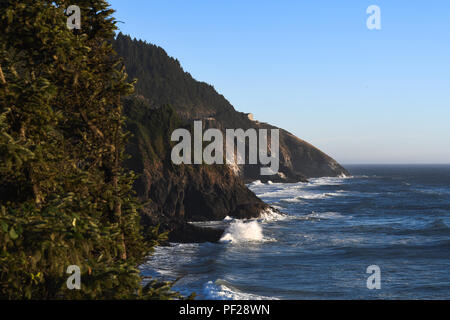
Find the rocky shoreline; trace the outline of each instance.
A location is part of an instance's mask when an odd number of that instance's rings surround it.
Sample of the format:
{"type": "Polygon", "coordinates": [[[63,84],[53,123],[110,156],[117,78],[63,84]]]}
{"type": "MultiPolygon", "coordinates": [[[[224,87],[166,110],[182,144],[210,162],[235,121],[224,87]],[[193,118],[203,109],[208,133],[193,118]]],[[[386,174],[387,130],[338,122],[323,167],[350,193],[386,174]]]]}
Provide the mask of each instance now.
{"type": "Polygon", "coordinates": [[[136,93],[124,99],[124,109],[127,120],[127,128],[132,134],[125,151],[131,156],[124,165],[139,176],[133,187],[143,204],[141,212],[144,226],[160,226],[160,231],[169,231],[169,242],[214,242],[220,240],[223,230],[206,229],[187,223],[199,221],[221,221],[227,216],[238,219],[258,218],[269,206],[256,196],[245,184],[256,180],[288,183],[303,182],[312,177],[347,175],[347,171],[333,159],[313,146],[282,129],[255,120],[252,115],[236,111],[232,105],[210,85],[197,81],[188,73],[183,70],[178,60],[169,57],[162,48],[119,34],[114,42],[115,51],[122,56],[130,79],[137,78],[136,93]],[[216,128],[223,132],[227,129],[249,129],[264,130],[279,129],[279,169],[277,174],[270,176],[261,176],[261,165],[242,164],[220,165],[175,165],[171,160],[171,151],[175,143],[171,143],[171,135],[174,130],[182,128],[193,132],[192,122],[196,120],[202,120],[203,129],[216,128]]]}
{"type": "Polygon", "coordinates": [[[128,129],[134,133],[127,146],[127,151],[130,157],[126,163],[127,167],[139,175],[133,188],[144,205],[142,209],[142,219],[144,226],[152,226],[159,225],[161,231],[169,231],[169,241],[178,242],[217,242],[223,231],[211,230],[187,224],[191,221],[215,221],[222,220],[227,216],[239,219],[256,218],[270,207],[261,200],[247,187],[239,176],[235,175],[229,166],[223,165],[174,165],[170,159],[171,148],[170,135],[174,127],[184,126],[175,111],[169,107],[152,109],[145,100],[137,97],[133,97],[124,101],[125,110],[128,118],[128,129]]]}

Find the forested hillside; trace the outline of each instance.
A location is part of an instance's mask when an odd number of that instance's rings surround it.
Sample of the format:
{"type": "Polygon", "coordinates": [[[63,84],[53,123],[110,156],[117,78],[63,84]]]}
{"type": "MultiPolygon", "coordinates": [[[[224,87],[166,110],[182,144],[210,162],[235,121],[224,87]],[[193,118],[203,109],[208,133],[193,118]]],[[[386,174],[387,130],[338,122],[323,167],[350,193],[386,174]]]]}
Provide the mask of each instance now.
{"type": "Polygon", "coordinates": [[[115,50],[123,57],[130,79],[138,78],[139,80],[136,85],[136,93],[143,95],[148,99],[151,105],[158,106],[169,104],[175,107],[177,111],[182,117],[191,118],[198,118],[205,117],[229,110],[234,112],[234,109],[224,97],[218,94],[211,85],[201,82],[196,81],[189,73],[184,72],[178,60],[170,58],[162,48],[145,42],[140,40],[133,40],[129,37],[119,33],[114,44],[115,50]]]}
{"type": "MultiPolygon", "coordinates": [[[[231,128],[243,128],[269,129],[277,127],[249,119],[247,114],[236,111],[232,105],[210,85],[193,79],[191,75],[183,70],[178,60],[170,57],[161,47],[138,40],[134,40],[127,36],[119,33],[114,43],[114,48],[123,59],[130,79],[137,78],[136,93],[146,98],[151,105],[156,107],[169,104],[175,109],[182,119],[190,120],[203,119],[206,126],[222,129],[231,128]]],[[[347,174],[346,170],[333,159],[310,144],[281,129],[280,134],[280,174],[272,176],[259,176],[259,165],[240,165],[238,174],[246,181],[258,179],[265,181],[269,180],[290,182],[303,181],[310,177],[331,176],[337,176],[347,174]]]]}

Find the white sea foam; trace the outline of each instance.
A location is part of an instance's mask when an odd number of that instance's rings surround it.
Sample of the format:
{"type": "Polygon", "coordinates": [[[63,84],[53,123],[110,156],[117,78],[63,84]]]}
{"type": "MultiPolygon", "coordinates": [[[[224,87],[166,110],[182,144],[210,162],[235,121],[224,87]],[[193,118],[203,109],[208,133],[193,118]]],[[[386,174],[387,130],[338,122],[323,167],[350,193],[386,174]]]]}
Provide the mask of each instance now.
{"type": "Polygon", "coordinates": [[[283,202],[294,203],[298,203],[303,202],[301,198],[299,197],[295,197],[293,198],[282,199],[279,201],[283,202]]]}
{"type": "Polygon", "coordinates": [[[340,176],[338,177],[328,177],[314,178],[310,179],[308,184],[311,186],[324,186],[329,185],[331,186],[344,184],[347,180],[355,178],[352,176],[340,176]]]}
{"type": "Polygon", "coordinates": [[[336,212],[326,212],[318,213],[313,211],[313,212],[307,215],[299,217],[302,219],[308,220],[312,220],[319,219],[317,220],[324,219],[335,219],[344,218],[348,218],[351,216],[345,216],[340,213],[336,212]]]}
{"type": "Polygon", "coordinates": [[[256,241],[262,241],[263,237],[262,228],[257,221],[244,222],[237,220],[232,222],[225,231],[224,234],[220,240],[222,242],[228,243],[230,242],[234,243],[256,241]]]}
{"type": "Polygon", "coordinates": [[[234,288],[225,281],[219,279],[214,282],[208,281],[204,286],[203,293],[206,299],[217,300],[275,300],[275,298],[268,297],[247,293],[241,291],[235,288],[234,288]]]}
{"type": "Polygon", "coordinates": [[[310,194],[306,194],[306,193],[297,197],[297,199],[304,199],[308,200],[321,199],[327,198],[329,196],[328,193],[310,194]]]}
{"type": "Polygon", "coordinates": [[[260,219],[265,222],[274,221],[283,220],[287,218],[287,215],[279,213],[275,211],[270,208],[268,208],[261,212],[259,219],[260,219]]]}
{"type": "Polygon", "coordinates": [[[163,279],[176,279],[179,275],[177,270],[179,266],[191,263],[193,257],[196,256],[201,245],[203,246],[206,244],[194,244],[190,243],[184,244],[178,244],[172,243],[167,246],[160,246],[156,247],[152,255],[149,256],[146,262],[139,266],[139,270],[145,270],[144,276],[159,277],[163,277],[163,279]]]}
{"type": "Polygon", "coordinates": [[[252,182],[247,185],[247,186],[251,187],[264,185],[260,180],[256,180],[252,182]]]}
{"type": "Polygon", "coordinates": [[[292,198],[281,199],[281,201],[295,203],[302,202],[302,200],[308,200],[323,199],[333,197],[335,197],[344,196],[348,194],[346,192],[342,190],[338,190],[337,192],[327,192],[321,193],[301,192],[300,195],[299,195],[292,198]]]}
{"type": "Polygon", "coordinates": [[[340,238],[334,238],[330,239],[330,241],[333,245],[337,246],[348,245],[353,245],[365,242],[363,237],[348,237],[342,238],[342,237],[340,238]]]}
{"type": "Polygon", "coordinates": [[[275,190],[273,185],[268,188],[257,188],[251,189],[258,197],[263,198],[280,198],[291,197],[299,195],[299,187],[297,186],[289,186],[281,188],[276,188],[275,190]]]}

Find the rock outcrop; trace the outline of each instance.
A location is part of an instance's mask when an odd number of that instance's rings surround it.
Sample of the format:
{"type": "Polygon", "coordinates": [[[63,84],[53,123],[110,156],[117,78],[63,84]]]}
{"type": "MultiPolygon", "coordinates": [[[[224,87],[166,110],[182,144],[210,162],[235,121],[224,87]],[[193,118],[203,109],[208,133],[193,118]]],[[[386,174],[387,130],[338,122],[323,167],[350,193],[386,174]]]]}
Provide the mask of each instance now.
{"type": "MultiPolygon", "coordinates": [[[[158,107],[169,103],[183,120],[191,121],[201,119],[207,122],[207,126],[221,129],[276,128],[268,124],[252,120],[254,116],[236,111],[232,105],[210,85],[193,79],[191,75],[183,70],[178,60],[172,58],[160,47],[141,41],[133,40],[128,36],[119,34],[114,43],[115,50],[122,56],[130,78],[137,78],[136,92],[146,98],[152,106],[158,107]]],[[[310,144],[296,137],[287,131],[280,129],[280,174],[272,176],[259,176],[259,165],[238,165],[236,172],[245,182],[252,180],[290,182],[304,181],[308,178],[324,176],[333,176],[348,175],[347,171],[333,159],[310,144]]]]}
{"type": "Polygon", "coordinates": [[[236,111],[232,105],[210,85],[193,79],[191,75],[183,70],[178,60],[169,57],[162,48],[119,34],[113,43],[115,49],[123,58],[130,79],[137,78],[136,95],[125,100],[125,109],[128,120],[128,129],[134,134],[126,150],[131,156],[127,163],[128,167],[140,175],[135,185],[138,195],[145,203],[143,211],[144,223],[150,225],[160,225],[163,230],[170,230],[170,240],[180,242],[192,242],[217,241],[222,234],[222,230],[206,229],[187,223],[191,221],[220,220],[228,216],[236,218],[254,218],[269,207],[247,188],[244,183],[254,180],[281,182],[292,182],[305,181],[311,177],[347,175],[347,171],[334,160],[318,149],[288,132],[280,128],[280,161],[278,174],[270,176],[260,176],[260,165],[174,165],[170,158],[172,146],[170,138],[172,131],[183,126],[190,131],[194,120],[201,120],[204,128],[218,128],[223,132],[227,129],[275,129],[276,127],[253,120],[253,115],[236,111]]]}
{"type": "Polygon", "coordinates": [[[160,224],[163,231],[167,230],[171,231],[169,235],[171,241],[189,242],[218,241],[223,231],[211,229],[204,229],[187,223],[191,221],[206,221],[221,220],[228,216],[241,219],[258,217],[268,206],[246,187],[242,180],[234,174],[228,166],[220,165],[174,165],[170,157],[173,144],[169,141],[172,131],[184,125],[174,110],[167,106],[153,109],[145,98],[134,96],[124,100],[124,107],[128,120],[128,129],[134,134],[127,146],[127,152],[131,156],[126,165],[139,175],[135,185],[136,192],[145,205],[143,209],[144,222],[147,226],[160,224]]]}

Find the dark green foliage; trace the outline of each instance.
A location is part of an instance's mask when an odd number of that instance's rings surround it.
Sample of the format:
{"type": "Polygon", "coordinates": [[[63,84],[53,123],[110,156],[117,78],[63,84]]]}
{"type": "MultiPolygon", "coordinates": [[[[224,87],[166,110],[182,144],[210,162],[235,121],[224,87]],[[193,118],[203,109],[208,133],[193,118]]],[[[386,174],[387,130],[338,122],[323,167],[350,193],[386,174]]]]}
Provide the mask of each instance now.
{"type": "Polygon", "coordinates": [[[158,107],[165,105],[170,105],[182,119],[191,121],[195,119],[214,118],[219,122],[215,125],[221,128],[239,128],[246,129],[254,127],[254,123],[248,120],[247,114],[235,110],[232,105],[209,84],[195,80],[189,73],[184,72],[178,60],[168,56],[166,52],[160,47],[140,40],[132,39],[128,36],[119,33],[113,43],[114,50],[122,57],[130,79],[138,78],[135,88],[137,95],[145,98],[151,106],[158,107]]]}
{"type": "Polygon", "coordinates": [[[109,41],[114,37],[115,21],[105,0],[54,1],[42,0],[5,0],[0,3],[0,133],[0,299],[98,299],[179,298],[177,294],[171,292],[169,284],[152,282],[143,288],[137,267],[160,239],[155,230],[149,242],[144,241],[141,231],[138,201],[131,190],[136,176],[123,168],[124,154],[128,133],[123,130],[125,119],[122,113],[121,98],[132,93],[134,86],[126,81],[127,76],[119,58],[114,53],[109,41]],[[78,5],[82,11],[82,30],[68,31],[64,9],[69,5],[78,5]],[[79,265],[82,272],[81,290],[68,290],[66,285],[68,265],[79,265]]]}
{"type": "Polygon", "coordinates": [[[182,116],[188,118],[198,118],[211,115],[220,112],[234,111],[234,109],[230,104],[223,96],[218,94],[212,86],[206,83],[196,81],[189,73],[184,72],[178,60],[169,57],[165,51],[159,47],[140,40],[133,40],[128,36],[119,33],[114,42],[114,48],[119,55],[123,57],[130,79],[136,78],[140,80],[136,85],[136,92],[148,99],[151,104],[155,106],[170,105],[182,116]]]}
{"type": "Polygon", "coordinates": [[[124,110],[127,117],[127,124],[131,132],[134,132],[140,143],[140,148],[145,154],[148,160],[154,163],[158,161],[165,160],[170,154],[170,150],[174,143],[170,142],[171,138],[171,134],[175,129],[183,127],[182,123],[174,109],[167,105],[157,108],[151,108],[145,98],[133,96],[128,98],[124,99],[124,110]]]}

